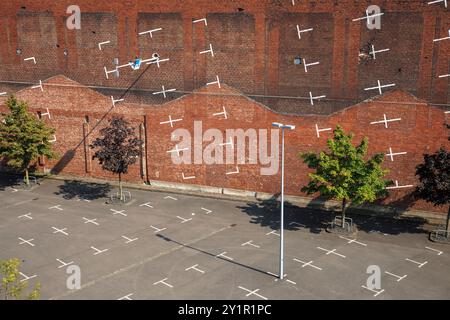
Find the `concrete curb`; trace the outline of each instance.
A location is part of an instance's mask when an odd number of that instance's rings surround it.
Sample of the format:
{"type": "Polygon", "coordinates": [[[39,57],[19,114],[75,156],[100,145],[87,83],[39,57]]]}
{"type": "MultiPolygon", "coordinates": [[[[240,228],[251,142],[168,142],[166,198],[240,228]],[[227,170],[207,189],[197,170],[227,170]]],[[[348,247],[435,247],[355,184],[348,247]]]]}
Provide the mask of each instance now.
{"type": "MultiPolygon", "coordinates": [[[[254,202],[263,201],[275,201],[279,196],[268,193],[199,185],[184,184],[180,183],[150,180],[150,184],[141,184],[126,182],[122,183],[125,188],[143,190],[181,194],[226,200],[254,202]]],[[[362,206],[350,206],[348,212],[354,214],[383,217],[397,219],[417,220],[422,219],[433,225],[442,224],[446,217],[438,213],[426,211],[414,210],[409,210],[393,207],[374,205],[364,205],[362,206]]],[[[298,196],[285,196],[285,203],[300,207],[332,212],[340,212],[340,203],[336,201],[330,200],[315,199],[298,196]]],[[[42,175],[42,177],[55,180],[72,180],[96,183],[109,184],[117,187],[119,182],[115,181],[75,176],[61,175],[42,175]]]]}

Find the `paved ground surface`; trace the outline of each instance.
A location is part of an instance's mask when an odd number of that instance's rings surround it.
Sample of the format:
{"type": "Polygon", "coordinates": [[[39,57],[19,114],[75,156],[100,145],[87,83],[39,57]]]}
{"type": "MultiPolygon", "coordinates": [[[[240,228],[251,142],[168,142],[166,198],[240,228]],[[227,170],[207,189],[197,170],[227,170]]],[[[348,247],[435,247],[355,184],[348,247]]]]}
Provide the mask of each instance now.
{"type": "Polygon", "coordinates": [[[0,178],[0,259],[17,258],[22,260],[22,277],[32,284],[38,281],[42,284],[42,299],[284,299],[450,299],[450,247],[429,242],[426,233],[420,223],[405,223],[362,218],[356,220],[360,228],[356,241],[325,232],[324,228],[333,216],[329,213],[291,207],[286,210],[285,280],[281,281],[272,275],[278,273],[279,229],[279,210],[268,203],[250,203],[144,191],[132,191],[133,200],[125,205],[105,204],[105,196],[113,192],[108,186],[69,181],[46,180],[29,190],[16,188],[5,178],[0,178]],[[81,267],[81,290],[69,290],[66,285],[67,275],[66,270],[69,263],[81,267]],[[368,276],[366,270],[369,265],[378,265],[381,270],[381,290],[372,291],[365,288],[368,276]]]}

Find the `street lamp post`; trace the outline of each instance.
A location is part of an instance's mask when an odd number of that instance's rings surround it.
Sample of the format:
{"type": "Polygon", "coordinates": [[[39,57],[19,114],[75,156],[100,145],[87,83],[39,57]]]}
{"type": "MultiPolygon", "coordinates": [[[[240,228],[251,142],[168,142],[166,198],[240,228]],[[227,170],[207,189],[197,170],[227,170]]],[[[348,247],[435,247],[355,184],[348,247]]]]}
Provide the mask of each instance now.
{"type": "Polygon", "coordinates": [[[295,126],[291,125],[287,125],[275,122],[272,125],[272,126],[280,128],[282,133],[282,139],[281,162],[281,211],[280,216],[281,214],[280,223],[280,250],[279,271],[279,277],[281,281],[284,276],[284,129],[294,130],[295,126]]]}

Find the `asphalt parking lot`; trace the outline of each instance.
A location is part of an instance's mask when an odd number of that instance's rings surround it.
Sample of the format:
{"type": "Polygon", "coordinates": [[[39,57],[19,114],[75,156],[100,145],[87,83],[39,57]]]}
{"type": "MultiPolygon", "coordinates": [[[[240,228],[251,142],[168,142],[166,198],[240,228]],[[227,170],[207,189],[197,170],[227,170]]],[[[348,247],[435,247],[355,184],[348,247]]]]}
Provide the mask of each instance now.
{"type": "Polygon", "coordinates": [[[279,245],[279,211],[266,203],[250,203],[166,193],[132,190],[132,201],[124,205],[105,204],[105,199],[113,190],[107,186],[68,181],[45,180],[28,191],[16,188],[3,179],[0,189],[0,259],[18,258],[22,260],[22,277],[32,284],[38,281],[42,284],[41,299],[269,299],[450,299],[450,276],[447,271],[450,264],[450,247],[430,242],[421,226],[360,218],[358,225],[362,225],[356,239],[325,232],[324,227],[332,218],[333,214],[288,206],[286,211],[285,252],[285,279],[277,280],[279,245]],[[366,272],[369,265],[378,265],[381,271],[381,290],[364,288],[370,275],[366,272]],[[67,289],[67,268],[71,265],[78,265],[81,271],[81,289],[67,289]]]}

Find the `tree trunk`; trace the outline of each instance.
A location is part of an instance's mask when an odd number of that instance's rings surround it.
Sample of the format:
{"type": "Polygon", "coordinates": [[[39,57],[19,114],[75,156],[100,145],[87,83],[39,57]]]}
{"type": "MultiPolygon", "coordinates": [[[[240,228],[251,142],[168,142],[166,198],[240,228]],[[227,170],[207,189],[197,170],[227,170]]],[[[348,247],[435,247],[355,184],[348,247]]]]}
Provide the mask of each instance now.
{"type": "Polygon", "coordinates": [[[342,228],[344,228],[345,224],[345,215],[347,207],[346,208],[347,200],[344,198],[342,201],[342,228]]]}
{"type": "Polygon", "coordinates": [[[28,187],[30,183],[29,182],[29,175],[28,168],[26,168],[25,171],[25,182],[28,187]]]}
{"type": "Polygon", "coordinates": [[[120,201],[123,201],[123,193],[122,184],[121,173],[119,173],[119,187],[120,201]]]}
{"type": "Polygon", "coordinates": [[[447,236],[448,237],[450,236],[449,231],[450,233],[450,205],[449,207],[447,217],[447,222],[446,226],[447,236]]]}

